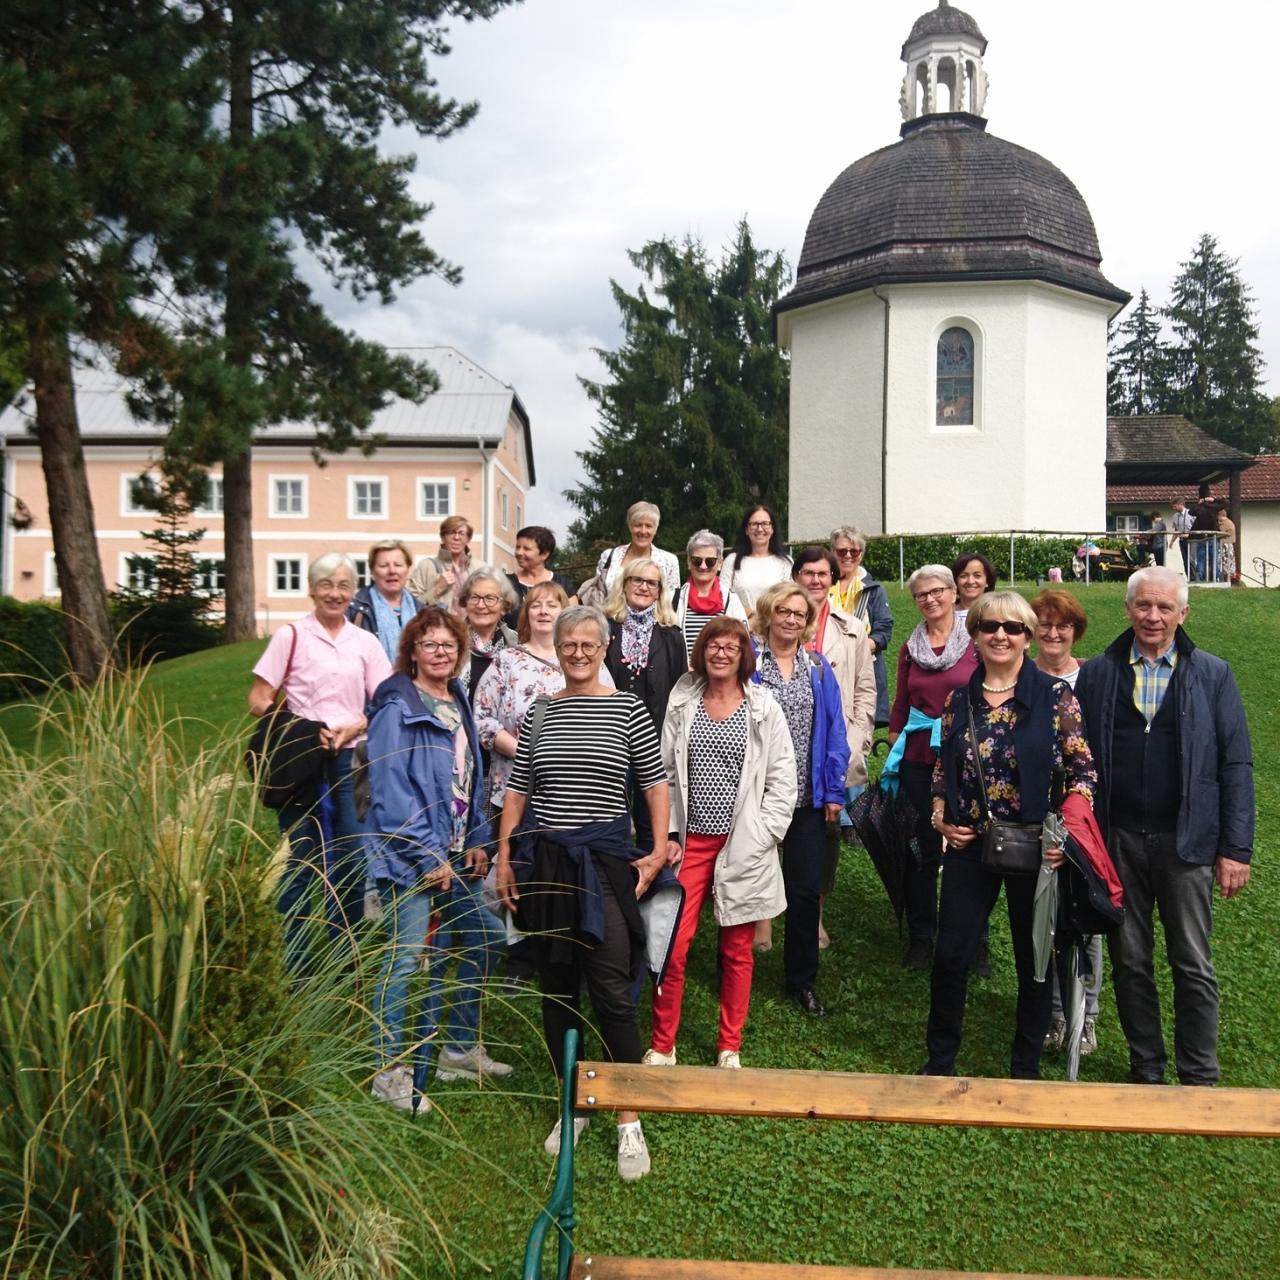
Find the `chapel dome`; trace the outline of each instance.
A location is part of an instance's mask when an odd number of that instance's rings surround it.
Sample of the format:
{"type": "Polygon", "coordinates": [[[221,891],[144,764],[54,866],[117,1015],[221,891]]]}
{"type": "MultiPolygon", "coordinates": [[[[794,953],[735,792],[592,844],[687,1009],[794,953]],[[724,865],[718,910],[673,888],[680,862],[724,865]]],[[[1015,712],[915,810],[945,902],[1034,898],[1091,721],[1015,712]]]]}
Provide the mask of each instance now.
{"type": "Polygon", "coordinates": [[[942,0],[938,6],[917,18],[907,39],[904,43],[902,57],[906,59],[910,48],[922,39],[935,36],[968,36],[981,43],[981,51],[985,53],[987,42],[974,18],[964,11],[951,7],[946,0],[942,0]]]}
{"type": "MultiPolygon", "coordinates": [[[[981,117],[958,112],[926,115],[905,123],[901,140],[850,164],[826,190],[809,221],[794,288],[779,305],[781,311],[879,285],[956,279],[975,280],[1035,279],[1121,302],[1129,296],[1106,279],[1100,269],[1101,254],[1093,220],[1076,186],[1055,166],[1036,153],[987,133],[981,117]]],[[[945,7],[926,16],[958,12],[945,7]]]]}

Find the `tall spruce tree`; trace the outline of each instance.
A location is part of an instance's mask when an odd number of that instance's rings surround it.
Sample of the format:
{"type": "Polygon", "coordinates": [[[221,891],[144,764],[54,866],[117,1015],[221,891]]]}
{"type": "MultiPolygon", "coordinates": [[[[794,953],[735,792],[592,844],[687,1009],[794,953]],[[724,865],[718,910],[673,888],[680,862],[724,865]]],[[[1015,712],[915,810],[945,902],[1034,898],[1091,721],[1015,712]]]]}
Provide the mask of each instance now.
{"type": "Polygon", "coordinates": [[[633,294],[611,281],[626,337],[620,350],[598,350],[610,377],[605,383],[581,380],[600,417],[591,446],[579,454],[587,475],[582,486],[565,494],[581,513],[571,532],[579,544],[616,540],[625,530],[626,508],[641,498],[657,503],[663,513],[661,543],[680,550],[691,533],[704,526],[727,534],[736,528],[745,507],[754,501],[768,504],[785,521],[787,489],[789,363],[772,339],[771,308],[791,275],[781,254],[756,247],[745,217],[717,263],[696,239],[653,241],[627,255],[646,279],[633,294]]]}
{"type": "Polygon", "coordinates": [[[1115,416],[1159,413],[1168,396],[1168,353],[1161,339],[1161,320],[1159,310],[1151,305],[1148,293],[1144,287],[1130,314],[1112,329],[1108,373],[1108,411],[1115,416]]]}
{"type": "Polygon", "coordinates": [[[1278,442],[1261,388],[1262,359],[1257,345],[1258,333],[1250,291],[1239,274],[1238,259],[1227,258],[1212,235],[1203,234],[1171,285],[1169,306],[1164,311],[1175,337],[1169,348],[1170,377],[1163,409],[1185,414],[1210,434],[1250,453],[1274,449],[1278,442]]]}
{"type": "Polygon", "coordinates": [[[376,4],[297,3],[293,0],[200,0],[194,7],[203,56],[217,69],[225,88],[225,130],[213,201],[192,220],[168,262],[187,309],[181,345],[158,352],[143,350],[131,371],[151,386],[156,417],[172,416],[171,450],[223,468],[227,639],[236,641],[256,634],[250,449],[256,432],[281,421],[305,421],[318,427],[317,450],[341,450],[356,443],[391,394],[420,400],[436,383],[429,369],[345,331],[328,316],[305,282],[298,250],[309,253],[335,286],[389,303],[396,288],[431,274],[456,283],[461,273],[426,244],[418,227],[431,208],[409,197],[413,158],[382,156],[377,140],[388,129],[407,126],[420,136],[447,137],[470,121],[477,108],[439,94],[428,63],[449,53],[444,20],[488,18],[513,0],[389,0],[376,4]]]}

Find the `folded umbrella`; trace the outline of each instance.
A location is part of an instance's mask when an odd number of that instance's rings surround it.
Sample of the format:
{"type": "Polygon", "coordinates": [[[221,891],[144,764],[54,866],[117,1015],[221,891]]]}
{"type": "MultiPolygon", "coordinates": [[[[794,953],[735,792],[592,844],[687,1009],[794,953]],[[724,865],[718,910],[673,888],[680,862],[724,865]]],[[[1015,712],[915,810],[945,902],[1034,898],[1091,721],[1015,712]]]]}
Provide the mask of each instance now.
{"type": "Polygon", "coordinates": [[[878,783],[864,791],[848,808],[849,817],[860,842],[867,851],[885,889],[899,924],[905,911],[907,873],[919,863],[919,849],[916,828],[918,819],[914,808],[901,790],[894,791],[878,783]]]}
{"type": "Polygon", "coordinates": [[[1033,901],[1032,932],[1034,968],[1034,979],[1039,982],[1045,982],[1053,953],[1058,919],[1058,874],[1044,857],[1044,851],[1062,847],[1066,836],[1066,827],[1060,814],[1051,811],[1043,822],[1041,834],[1042,862],[1038,872],[1033,901]]]}

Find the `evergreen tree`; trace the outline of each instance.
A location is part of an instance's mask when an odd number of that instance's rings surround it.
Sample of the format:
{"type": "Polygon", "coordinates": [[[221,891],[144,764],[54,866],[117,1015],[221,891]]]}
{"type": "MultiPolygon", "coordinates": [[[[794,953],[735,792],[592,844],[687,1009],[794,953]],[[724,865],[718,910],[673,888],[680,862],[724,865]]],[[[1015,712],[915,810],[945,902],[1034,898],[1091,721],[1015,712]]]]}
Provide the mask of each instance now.
{"type": "Polygon", "coordinates": [[[646,278],[633,295],[611,281],[626,337],[620,350],[598,352],[610,376],[606,383],[582,382],[600,417],[589,448],[579,453],[587,477],[581,488],[565,493],[582,514],[570,532],[579,543],[616,542],[625,532],[625,511],[640,498],[656,503],[663,512],[660,544],[681,553],[689,535],[704,525],[727,535],[735,530],[748,503],[766,503],[785,521],[787,490],[789,364],[772,339],[771,308],[791,275],[782,255],[756,247],[745,217],[719,262],[714,262],[696,239],[653,241],[627,256],[646,278]]]}
{"type": "Polygon", "coordinates": [[[1258,333],[1250,291],[1239,275],[1237,259],[1227,258],[1212,235],[1203,235],[1170,287],[1170,302],[1164,313],[1175,335],[1170,347],[1170,375],[1164,410],[1185,414],[1210,434],[1250,453],[1276,447],[1277,440],[1260,384],[1263,362],[1257,346],[1258,333]]]}
{"type": "Polygon", "coordinates": [[[1133,311],[1109,333],[1108,412],[1113,415],[1131,415],[1157,413],[1167,398],[1168,353],[1162,341],[1160,311],[1152,306],[1147,291],[1143,287],[1133,311]]]}

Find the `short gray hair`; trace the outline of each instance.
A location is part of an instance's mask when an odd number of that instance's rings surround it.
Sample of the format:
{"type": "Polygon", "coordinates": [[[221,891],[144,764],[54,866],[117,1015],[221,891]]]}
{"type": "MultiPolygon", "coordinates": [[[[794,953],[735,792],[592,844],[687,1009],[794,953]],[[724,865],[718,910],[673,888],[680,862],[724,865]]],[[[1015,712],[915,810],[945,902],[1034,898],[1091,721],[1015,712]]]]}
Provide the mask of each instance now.
{"type": "Polygon", "coordinates": [[[838,527],[832,530],[829,540],[833,550],[837,540],[843,538],[859,549],[865,552],[866,541],[865,535],[856,527],[847,525],[838,527]]]}
{"type": "Polygon", "coordinates": [[[632,504],[628,509],[626,515],[626,522],[628,531],[636,519],[641,516],[647,516],[651,518],[656,528],[660,523],[660,509],[654,504],[643,500],[632,504]]]}
{"type": "Polygon", "coordinates": [[[916,583],[924,580],[933,579],[940,581],[950,590],[956,590],[955,580],[950,568],[940,564],[927,564],[916,569],[909,577],[907,583],[908,591],[914,596],[916,583]]]}
{"type": "Polygon", "coordinates": [[[710,547],[714,549],[718,558],[723,557],[725,545],[724,540],[721,536],[707,529],[699,529],[689,540],[686,547],[686,555],[692,555],[695,549],[702,547],[710,547]]]}
{"type": "Polygon", "coordinates": [[[1175,586],[1177,591],[1177,600],[1179,607],[1185,607],[1189,600],[1189,589],[1186,577],[1180,571],[1167,567],[1151,566],[1138,570],[1129,577],[1124,602],[1131,603],[1139,589],[1144,586],[1175,586]]]}
{"type": "Polygon", "coordinates": [[[508,612],[517,607],[518,597],[506,574],[487,565],[479,565],[471,569],[458,591],[458,602],[460,606],[465,606],[470,595],[479,581],[492,581],[497,586],[504,605],[504,612],[508,612]]]}
{"type": "Polygon", "coordinates": [[[308,586],[313,589],[323,580],[331,579],[336,570],[345,569],[349,572],[354,587],[358,580],[358,575],[353,559],[344,552],[331,552],[323,555],[312,562],[308,570],[308,586]]]}
{"type": "Polygon", "coordinates": [[[565,634],[587,624],[594,625],[598,630],[602,646],[607,646],[609,642],[609,623],[603,611],[598,606],[581,604],[567,607],[557,616],[554,626],[553,637],[554,643],[558,647],[565,634]]]}

